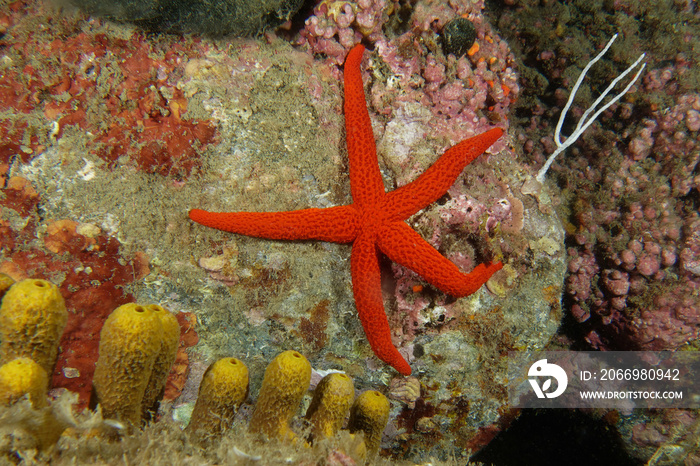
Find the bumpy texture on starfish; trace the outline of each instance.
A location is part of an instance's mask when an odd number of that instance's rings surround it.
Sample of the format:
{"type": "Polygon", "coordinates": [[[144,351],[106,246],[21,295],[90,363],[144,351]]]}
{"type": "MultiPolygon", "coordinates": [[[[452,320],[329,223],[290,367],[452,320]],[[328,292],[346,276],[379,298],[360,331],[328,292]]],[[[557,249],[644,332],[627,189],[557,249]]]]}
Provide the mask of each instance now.
{"type": "Polygon", "coordinates": [[[216,213],[195,209],[188,213],[193,221],[209,227],[244,235],[277,240],[317,240],[340,243],[352,243],[351,270],[354,299],[367,338],[376,355],[403,375],[411,375],[411,368],[391,342],[391,332],[384,309],[380,279],[379,252],[419,274],[435,287],[456,297],[462,297],[474,293],[503,265],[499,262],[479,265],[467,274],[462,273],[457,266],[444,257],[403,221],[440,198],[452,185],[465,167],[496,141],[504,133],[498,127],[461,142],[447,150],[434,164],[413,182],[386,194],[378,165],[375,142],[366,104],[360,66],[365,46],[357,45],[348,54],[344,69],[345,97],[344,106],[352,204],[322,209],[313,208],[286,212],[257,213],[251,212],[216,213]]]}

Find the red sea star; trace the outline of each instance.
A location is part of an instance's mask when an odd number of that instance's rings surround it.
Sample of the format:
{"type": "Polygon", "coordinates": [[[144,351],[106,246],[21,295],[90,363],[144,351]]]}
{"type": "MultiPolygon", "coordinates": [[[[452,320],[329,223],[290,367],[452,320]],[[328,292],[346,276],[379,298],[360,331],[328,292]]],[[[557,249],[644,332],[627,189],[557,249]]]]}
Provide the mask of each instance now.
{"type": "Polygon", "coordinates": [[[438,199],[450,188],[465,167],[496,141],[504,132],[498,127],[461,142],[447,150],[434,164],[413,182],[386,194],[378,165],[375,142],[366,104],[360,66],[365,46],[357,45],[349,52],[345,64],[345,101],[344,106],[352,204],[322,209],[314,208],[284,212],[259,213],[253,212],[217,213],[194,209],[188,213],[193,221],[209,227],[244,235],[277,240],[317,240],[340,243],[352,243],[351,270],[354,297],[359,316],[369,342],[376,355],[404,375],[411,375],[411,368],[391,342],[391,332],[384,309],[380,280],[379,251],[394,261],[416,272],[437,288],[456,297],[462,297],[474,293],[503,265],[499,262],[479,265],[467,274],[462,273],[457,266],[444,257],[403,221],[438,199]]]}

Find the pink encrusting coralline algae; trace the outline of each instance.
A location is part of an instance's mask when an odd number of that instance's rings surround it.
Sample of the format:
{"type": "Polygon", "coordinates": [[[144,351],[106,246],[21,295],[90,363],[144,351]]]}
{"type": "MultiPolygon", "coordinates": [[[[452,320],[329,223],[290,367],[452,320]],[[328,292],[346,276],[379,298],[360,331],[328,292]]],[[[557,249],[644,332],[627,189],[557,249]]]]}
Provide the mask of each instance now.
{"type": "MultiPolygon", "coordinates": [[[[507,122],[507,114],[519,91],[514,65],[514,57],[508,46],[483,18],[483,2],[420,2],[413,10],[408,23],[391,34],[385,33],[389,20],[396,17],[400,6],[398,2],[382,0],[365,0],[354,2],[324,0],[315,7],[313,15],[308,19],[298,41],[300,45],[306,45],[317,55],[340,65],[351,47],[363,40],[373,43],[375,51],[371,58],[375,69],[371,95],[372,103],[378,113],[388,115],[403,109],[398,103],[418,102],[433,113],[431,122],[438,126],[437,130],[456,140],[464,139],[464,125],[470,126],[475,133],[481,132],[487,125],[476,116],[486,110],[494,121],[507,122]],[[456,57],[442,53],[438,46],[438,37],[447,21],[459,16],[469,19],[476,28],[477,37],[475,45],[466,56],[456,57]]],[[[505,146],[502,141],[494,152],[505,146]]]]}
{"type": "MultiPolygon", "coordinates": [[[[695,343],[700,336],[700,261],[698,205],[700,146],[700,100],[694,66],[697,62],[697,40],[692,29],[698,18],[689,2],[677,2],[671,7],[620,0],[613,3],[607,20],[602,16],[590,17],[596,31],[613,22],[629,26],[619,28],[620,43],[610,49],[610,58],[596,65],[599,76],[588,76],[584,84],[590,94],[577,97],[565,126],[575,123],[612,78],[645,51],[646,68],[625,97],[600,115],[600,119],[552,167],[548,176],[563,189],[556,194],[567,229],[568,271],[564,301],[578,325],[575,331],[597,349],[678,349],[695,343]],[[661,26],[681,25],[671,39],[661,34],[644,39],[635,28],[636,16],[654,14],[661,26]]],[[[573,22],[563,27],[562,19],[590,13],[575,6],[565,11],[557,6],[553,8],[539,7],[525,14],[520,6],[504,10],[498,24],[507,27],[509,42],[522,48],[525,85],[522,92],[529,105],[518,110],[525,115],[515,135],[536,170],[556,147],[552,137],[554,125],[583,66],[604,46],[608,37],[575,28],[573,22]]]]}
{"type": "MultiPolygon", "coordinates": [[[[581,228],[574,238],[577,246],[570,249],[570,275],[567,279],[567,290],[572,301],[572,313],[580,322],[586,321],[592,313],[598,316],[604,328],[591,329],[587,338],[594,347],[611,348],[627,345],[638,348],[661,350],[675,349],[700,337],[700,219],[697,212],[686,209],[688,196],[700,186],[700,177],[694,173],[700,154],[700,144],[690,134],[698,132],[697,119],[700,96],[684,94],[678,97],[677,103],[665,112],[656,112],[656,118],[646,118],[632,136],[627,149],[628,156],[615,171],[608,171],[604,180],[614,199],[637,198],[616,210],[608,206],[590,204],[588,212],[580,212],[577,217],[581,228]],[[610,335],[604,327],[613,323],[613,335],[626,335],[618,341],[609,341],[610,335]],[[652,161],[655,170],[649,172],[641,167],[645,160],[652,161]],[[603,253],[604,263],[592,253],[596,248],[603,253]],[[588,266],[583,266],[581,259],[588,257],[588,266]]],[[[644,81],[647,90],[652,91],[668,80],[667,73],[651,71],[644,81]]]]}

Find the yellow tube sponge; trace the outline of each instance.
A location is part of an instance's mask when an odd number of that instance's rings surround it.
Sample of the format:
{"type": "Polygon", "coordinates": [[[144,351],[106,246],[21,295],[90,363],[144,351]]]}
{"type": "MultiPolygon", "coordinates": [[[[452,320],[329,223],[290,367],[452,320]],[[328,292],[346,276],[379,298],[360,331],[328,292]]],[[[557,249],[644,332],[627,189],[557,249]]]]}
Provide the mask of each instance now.
{"type": "Polygon", "coordinates": [[[43,368],[34,361],[28,358],[18,358],[0,366],[0,406],[11,406],[27,396],[33,410],[28,410],[23,406],[18,406],[16,410],[5,410],[0,421],[0,464],[16,464],[17,451],[44,450],[54,445],[67,425],[55,416],[56,406],[50,407],[47,398],[48,376],[43,368]],[[10,461],[3,462],[3,458],[10,461]]]}
{"type": "Polygon", "coordinates": [[[341,427],[349,411],[354,399],[354,386],[351,378],[343,373],[331,373],[322,379],[315,390],[312,401],[305,416],[312,423],[312,439],[317,440],[334,437],[341,427]]]}
{"type": "Polygon", "coordinates": [[[156,357],[161,348],[162,323],[153,310],[141,305],[131,303],[120,306],[112,312],[105,322],[100,334],[99,354],[93,379],[93,384],[97,401],[101,405],[103,418],[115,418],[123,422],[139,425],[141,419],[143,398],[151,375],[156,357]]]}
{"type": "Polygon", "coordinates": [[[30,402],[35,409],[42,408],[47,406],[48,377],[46,371],[38,364],[31,359],[27,358],[19,358],[0,366],[0,404],[8,406],[15,403],[24,396],[28,395],[30,402]]]}
{"type": "Polygon", "coordinates": [[[27,357],[33,360],[43,368],[48,375],[52,373],[56,360],[60,338],[66,324],[68,315],[63,298],[56,286],[44,280],[36,279],[26,279],[12,285],[3,298],[0,313],[0,364],[22,357],[27,357]]]}
{"type": "Polygon", "coordinates": [[[382,394],[377,391],[367,391],[358,396],[352,407],[348,424],[348,428],[352,434],[358,431],[364,432],[364,439],[367,449],[368,458],[371,459],[378,452],[382,434],[387,424],[389,416],[390,404],[387,398],[382,394]]]}
{"type": "Polygon", "coordinates": [[[4,295],[14,283],[14,281],[9,275],[2,273],[0,273],[0,301],[4,295]]]}
{"type": "Polygon", "coordinates": [[[148,419],[158,411],[158,404],[163,395],[167,379],[171,369],[172,365],[176,359],[180,335],[180,326],[175,316],[167,310],[160,306],[155,304],[147,306],[157,316],[161,323],[162,331],[159,336],[161,344],[155,359],[152,372],[144,395],[142,406],[143,418],[148,419]]]}
{"type": "Polygon", "coordinates": [[[217,437],[231,427],[237,410],[247,397],[249,380],[248,370],[244,363],[235,358],[230,357],[221,359],[209,366],[204,375],[199,388],[198,397],[187,430],[201,439],[217,437]]]}
{"type": "Polygon", "coordinates": [[[267,367],[256,405],[249,426],[249,432],[256,434],[261,434],[270,438],[278,438],[284,440],[292,440],[296,438],[289,425],[290,419],[297,411],[301,401],[310,384],[311,366],[305,357],[296,351],[285,351],[276,357],[267,367]]]}

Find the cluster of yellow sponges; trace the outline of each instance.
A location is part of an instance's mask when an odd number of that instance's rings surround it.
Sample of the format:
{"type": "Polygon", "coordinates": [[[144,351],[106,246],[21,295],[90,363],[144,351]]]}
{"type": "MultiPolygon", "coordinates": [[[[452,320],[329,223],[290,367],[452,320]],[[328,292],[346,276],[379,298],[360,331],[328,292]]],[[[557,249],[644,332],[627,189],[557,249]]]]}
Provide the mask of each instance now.
{"type": "MultiPolygon", "coordinates": [[[[348,430],[352,433],[363,432],[364,441],[352,456],[370,459],[378,452],[382,433],[388,421],[390,405],[386,397],[377,391],[366,391],[356,399],[352,380],[344,373],[330,373],[319,382],[305,417],[310,424],[310,438],[312,442],[336,436],[349,413],[348,430]]],[[[286,351],[277,356],[267,368],[254,410],[248,425],[248,431],[264,440],[275,439],[286,441],[296,441],[299,437],[291,430],[290,423],[310,385],[311,367],[307,359],[297,351],[286,351]]],[[[232,425],[235,412],[245,400],[248,390],[248,371],[242,362],[233,358],[225,358],[214,363],[207,370],[200,386],[199,395],[187,430],[201,443],[219,436],[232,425]]]]}
{"type": "MultiPolygon", "coordinates": [[[[94,402],[100,404],[104,418],[116,419],[127,425],[138,425],[156,412],[169,372],[177,354],[180,332],[178,321],[170,312],[157,305],[144,306],[131,303],[117,308],[105,322],[100,337],[99,355],[93,380],[96,398],[94,402]]],[[[46,406],[49,377],[55,365],[59,344],[68,316],[64,300],[56,286],[44,280],[28,279],[15,283],[6,275],[0,273],[0,297],[2,301],[0,308],[0,403],[8,407],[27,395],[35,409],[46,406]]]]}
{"type": "Polygon", "coordinates": [[[46,281],[37,279],[29,279],[14,283],[6,275],[0,278],[0,292],[3,296],[0,308],[0,402],[5,405],[11,405],[27,394],[34,407],[45,407],[49,375],[53,371],[58,351],[58,344],[68,317],[64,301],[56,286],[46,281]]]}
{"type": "Polygon", "coordinates": [[[128,425],[137,426],[143,421],[148,420],[157,410],[157,404],[162,395],[169,372],[177,354],[180,330],[177,320],[170,312],[157,305],[143,306],[132,302],[118,307],[106,320],[100,334],[99,354],[93,379],[93,384],[96,401],[101,407],[103,417],[118,420],[128,425]]]}
{"type": "MultiPolygon", "coordinates": [[[[125,434],[153,419],[178,348],[180,329],[176,317],[160,305],[125,304],[114,310],[105,322],[100,334],[99,354],[93,380],[93,407],[99,405],[103,418],[111,421],[96,430],[73,429],[66,423],[59,423],[51,416],[47,396],[49,378],[56,361],[58,346],[68,316],[64,301],[56,286],[44,280],[30,279],[15,283],[5,275],[0,275],[0,405],[9,406],[26,397],[34,410],[42,410],[43,424],[52,426],[43,430],[56,432],[50,436],[37,434],[39,448],[55,443],[59,436],[94,435],[112,437],[113,428],[104,426],[122,426],[117,431],[125,434]]],[[[385,396],[375,391],[367,391],[356,398],[352,380],[344,373],[332,373],[323,378],[317,386],[305,417],[308,428],[304,441],[290,427],[310,384],[312,370],[308,360],[297,351],[287,351],[278,355],[267,367],[257,400],[248,424],[248,432],[258,440],[277,440],[309,446],[337,436],[346,422],[353,441],[348,454],[362,460],[374,458],[379,448],[382,433],[388,421],[389,403],[385,396]],[[355,438],[358,431],[364,434],[355,438]]],[[[223,358],[212,364],[204,374],[190,422],[186,430],[190,439],[200,446],[208,446],[232,428],[235,415],[248,396],[249,374],[244,362],[234,358],[223,358]]]]}
{"type": "Polygon", "coordinates": [[[26,397],[35,413],[30,420],[20,415],[0,426],[3,431],[0,435],[11,443],[16,443],[30,449],[43,449],[55,443],[64,427],[53,415],[49,409],[47,397],[49,377],[53,370],[58,352],[59,341],[67,321],[68,316],[64,301],[57,287],[47,281],[38,279],[28,279],[15,283],[8,275],[0,274],[0,297],[2,301],[0,308],[0,406],[11,406],[26,397]],[[14,433],[9,424],[18,423],[14,433]]]}

